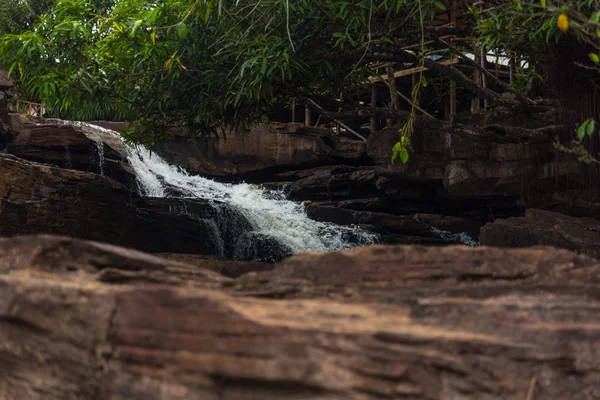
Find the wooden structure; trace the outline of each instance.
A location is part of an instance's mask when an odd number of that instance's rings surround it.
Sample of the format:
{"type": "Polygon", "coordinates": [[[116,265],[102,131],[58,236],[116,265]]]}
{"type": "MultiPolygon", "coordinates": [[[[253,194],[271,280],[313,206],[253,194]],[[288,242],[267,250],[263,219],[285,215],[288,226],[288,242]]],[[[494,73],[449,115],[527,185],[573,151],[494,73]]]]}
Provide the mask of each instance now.
{"type": "MultiPolygon", "coordinates": [[[[481,13],[487,4],[483,1],[444,0],[445,10],[439,9],[434,19],[427,25],[428,37],[435,37],[423,43],[426,48],[436,47],[425,52],[425,58],[437,65],[449,67],[470,78],[476,85],[486,89],[501,81],[511,85],[514,65],[510,64],[508,54],[490,53],[479,45],[474,37],[470,36],[472,32],[472,18],[466,14],[470,7],[478,7],[481,13]],[[493,73],[497,79],[493,82],[486,80],[486,76],[493,73]]],[[[426,66],[420,66],[416,61],[408,62],[387,62],[374,62],[370,66],[376,73],[368,79],[368,84],[358,100],[362,104],[369,104],[373,107],[386,107],[409,110],[414,106],[420,114],[430,118],[452,120],[457,113],[462,112],[479,113],[488,106],[487,101],[471,95],[465,99],[465,94],[459,90],[460,86],[452,79],[446,88],[445,100],[435,113],[429,105],[430,101],[423,100],[420,104],[413,104],[411,91],[415,83],[415,77],[422,73],[429,79],[437,74],[426,66]]],[[[396,38],[395,41],[400,50],[412,53],[418,60],[420,45],[403,38],[396,38]]],[[[373,133],[380,127],[377,118],[369,118],[368,130],[373,133]]],[[[310,111],[307,107],[305,114],[305,124],[311,124],[310,111]]],[[[340,124],[336,122],[335,133],[340,134],[343,130],[340,124]]]]}

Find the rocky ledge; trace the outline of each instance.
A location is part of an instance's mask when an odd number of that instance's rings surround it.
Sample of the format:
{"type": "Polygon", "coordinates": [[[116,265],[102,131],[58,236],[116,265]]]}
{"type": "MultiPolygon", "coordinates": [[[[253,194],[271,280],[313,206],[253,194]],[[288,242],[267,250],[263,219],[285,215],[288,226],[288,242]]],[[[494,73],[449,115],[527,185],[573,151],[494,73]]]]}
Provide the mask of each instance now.
{"type": "Polygon", "coordinates": [[[0,397],[4,399],[53,400],[76,399],[147,400],[228,399],[463,399],[467,400],[594,399],[600,396],[598,345],[600,320],[600,263],[592,258],[553,248],[510,249],[450,247],[376,246],[329,254],[305,254],[288,259],[271,271],[254,272],[233,280],[213,272],[224,260],[206,268],[180,263],[105,244],[51,236],[24,236],[0,240],[0,397]]]}

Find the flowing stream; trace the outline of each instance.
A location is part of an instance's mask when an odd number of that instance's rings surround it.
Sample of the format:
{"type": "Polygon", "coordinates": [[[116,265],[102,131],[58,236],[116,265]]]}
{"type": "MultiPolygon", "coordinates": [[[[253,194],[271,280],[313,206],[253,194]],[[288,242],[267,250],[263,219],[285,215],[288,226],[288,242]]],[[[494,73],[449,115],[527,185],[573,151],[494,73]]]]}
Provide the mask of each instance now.
{"type": "Polygon", "coordinates": [[[308,217],[302,204],[288,200],[283,192],[266,189],[258,185],[243,183],[236,184],[222,183],[200,176],[191,174],[179,167],[171,165],[158,155],[139,145],[133,146],[124,143],[118,133],[90,124],[68,122],[80,127],[95,140],[94,135],[109,134],[119,140],[128,153],[128,160],[135,172],[142,195],[153,197],[183,197],[227,203],[241,212],[251,224],[254,232],[272,237],[287,247],[295,254],[303,252],[319,252],[334,251],[377,242],[378,236],[357,226],[342,226],[313,220],[308,217]],[[181,193],[173,196],[173,192],[181,193]]]}

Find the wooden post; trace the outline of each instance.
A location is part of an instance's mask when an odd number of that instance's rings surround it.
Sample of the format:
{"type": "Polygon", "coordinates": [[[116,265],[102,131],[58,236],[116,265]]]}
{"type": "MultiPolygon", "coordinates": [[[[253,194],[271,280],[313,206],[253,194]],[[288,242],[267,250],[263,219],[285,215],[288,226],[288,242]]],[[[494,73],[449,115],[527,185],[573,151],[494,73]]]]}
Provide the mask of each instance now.
{"type": "Polygon", "coordinates": [[[311,126],[311,112],[307,105],[306,107],[305,105],[305,126],[311,126]]]}
{"type": "MultiPolygon", "coordinates": [[[[394,72],[393,63],[389,62],[386,65],[386,69],[390,94],[391,102],[391,106],[392,110],[399,110],[400,106],[399,97],[397,93],[398,92],[395,79],[394,72]]],[[[396,118],[393,118],[391,122],[393,126],[396,122],[396,118]]]]}
{"type": "MultiPolygon", "coordinates": [[[[480,109],[480,102],[479,97],[472,99],[471,108],[471,112],[475,114],[475,113],[479,113],[480,109]]],[[[475,43],[473,47],[474,49],[475,63],[481,63],[480,59],[481,55],[480,49],[475,43]]],[[[481,74],[478,69],[474,69],[473,81],[477,84],[481,84],[481,74]]]]}
{"type": "MultiPolygon", "coordinates": [[[[336,131],[337,135],[340,135],[341,133],[341,126],[339,122],[336,122],[336,131]]],[[[340,100],[340,107],[338,107],[338,112],[340,112],[342,111],[341,104],[343,100],[343,93],[340,93],[339,102],[340,100]]]]}
{"type": "MultiPolygon", "coordinates": [[[[445,119],[449,121],[453,120],[456,113],[456,101],[457,103],[456,94],[456,83],[453,79],[450,83],[448,105],[448,113],[445,119]]],[[[456,21],[454,14],[452,11],[452,20],[454,24],[456,21]]],[[[454,39],[450,39],[450,42],[453,46],[454,39]]],[[[454,7],[456,2],[454,0],[454,7]]]]}
{"type": "MultiPolygon", "coordinates": [[[[377,106],[377,88],[375,84],[371,84],[371,106],[374,110],[377,106]]],[[[371,117],[370,120],[370,134],[374,134],[377,128],[377,121],[375,117],[371,117]]]]}
{"type": "Polygon", "coordinates": [[[292,122],[293,124],[296,120],[295,115],[296,104],[295,99],[293,99],[292,104],[292,122]]]}
{"type": "MultiPolygon", "coordinates": [[[[480,58],[481,65],[484,69],[486,68],[487,56],[487,52],[486,50],[482,45],[480,49],[481,55],[481,60],[480,58]]],[[[479,3],[480,18],[483,18],[484,3],[483,0],[480,0],[479,3]]],[[[486,78],[485,74],[481,74],[481,81],[480,81],[483,88],[486,88],[486,78]]],[[[488,106],[488,100],[484,98],[484,108],[485,110],[488,106]]]]}

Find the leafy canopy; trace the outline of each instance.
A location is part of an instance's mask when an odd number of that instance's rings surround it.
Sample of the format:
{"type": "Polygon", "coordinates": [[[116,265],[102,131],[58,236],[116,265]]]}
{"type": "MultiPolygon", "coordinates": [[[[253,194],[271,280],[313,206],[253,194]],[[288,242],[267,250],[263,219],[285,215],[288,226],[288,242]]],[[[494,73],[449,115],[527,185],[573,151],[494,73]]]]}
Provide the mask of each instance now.
{"type": "MultiPolygon", "coordinates": [[[[391,43],[394,36],[418,36],[416,20],[418,2],[410,0],[167,0],[160,1],[121,0],[108,7],[98,7],[85,0],[58,0],[49,12],[39,18],[32,29],[19,35],[5,35],[0,41],[0,61],[18,75],[29,96],[45,101],[54,114],[74,119],[111,118],[136,118],[142,122],[142,129],[131,134],[132,139],[152,145],[168,137],[170,127],[184,127],[189,132],[215,132],[218,127],[250,123],[264,119],[275,103],[288,101],[293,96],[309,96],[322,105],[338,97],[341,91],[352,92],[364,86],[365,79],[373,73],[367,65],[376,58],[372,53],[377,44],[391,43]]],[[[430,18],[445,8],[439,0],[422,0],[421,5],[423,13],[430,18]]]]}

